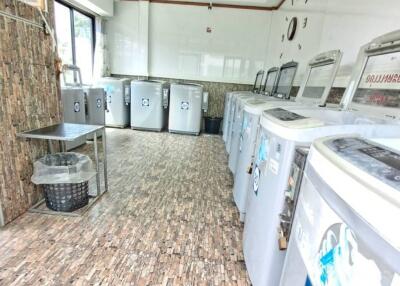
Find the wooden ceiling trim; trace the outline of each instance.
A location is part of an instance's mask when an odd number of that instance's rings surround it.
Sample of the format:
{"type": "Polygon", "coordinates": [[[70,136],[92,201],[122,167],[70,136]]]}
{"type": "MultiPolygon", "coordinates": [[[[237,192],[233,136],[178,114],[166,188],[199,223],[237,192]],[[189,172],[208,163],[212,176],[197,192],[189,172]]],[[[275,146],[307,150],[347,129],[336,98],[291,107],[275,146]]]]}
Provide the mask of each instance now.
{"type": "MultiPolygon", "coordinates": [[[[286,0],[281,0],[281,1],[278,5],[271,7],[258,6],[244,5],[229,4],[213,3],[211,7],[224,8],[241,9],[252,10],[269,11],[273,11],[277,10],[282,6],[285,1],[286,0]]],[[[180,5],[195,6],[208,7],[210,3],[204,2],[192,2],[188,1],[168,0],[122,0],[125,1],[148,1],[151,3],[169,4],[180,5]]]]}

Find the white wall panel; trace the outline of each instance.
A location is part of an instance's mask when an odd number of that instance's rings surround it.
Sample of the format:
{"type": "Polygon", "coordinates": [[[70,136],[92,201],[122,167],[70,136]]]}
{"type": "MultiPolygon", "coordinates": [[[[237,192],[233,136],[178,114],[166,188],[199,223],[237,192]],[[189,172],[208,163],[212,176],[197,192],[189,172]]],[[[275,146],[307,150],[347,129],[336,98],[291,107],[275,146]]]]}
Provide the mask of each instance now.
{"type": "Polygon", "coordinates": [[[154,4],[150,4],[150,47],[149,51],[150,65],[150,72],[152,76],[169,77],[187,79],[223,82],[252,83],[256,72],[265,67],[271,14],[261,11],[241,10],[218,8],[213,8],[210,12],[206,7],[154,4]],[[208,26],[213,30],[210,34],[206,32],[208,26]]]}
{"type": "Polygon", "coordinates": [[[114,3],[114,17],[109,19],[106,26],[106,29],[110,54],[110,59],[111,73],[115,74],[134,75],[142,75],[146,76],[148,73],[148,7],[149,3],[146,1],[123,1],[114,3]]]}
{"type": "Polygon", "coordinates": [[[309,0],[306,5],[304,0],[295,0],[292,7],[292,1],[286,1],[280,10],[273,13],[273,30],[271,33],[271,41],[275,46],[269,48],[269,52],[272,58],[276,58],[282,51],[284,60],[293,58],[300,63],[300,68],[294,84],[298,84],[302,79],[306,64],[311,57],[318,53],[333,49],[340,49],[344,53],[340,70],[333,86],[345,87],[347,85],[359,48],[373,38],[396,29],[400,29],[400,22],[397,20],[396,11],[400,11],[400,1],[396,0],[371,1],[357,0],[329,0],[323,1],[309,0]],[[284,31],[285,35],[289,22],[285,23],[282,19],[288,17],[289,19],[293,16],[297,16],[300,21],[300,25],[297,35],[291,43],[286,40],[283,43],[272,40],[280,33],[284,31]],[[305,17],[307,17],[307,26],[305,29],[301,28],[301,24],[305,17]],[[295,49],[299,42],[302,46],[302,50],[295,49]]]}
{"type": "Polygon", "coordinates": [[[121,1],[114,4],[115,16],[108,21],[107,30],[111,62],[111,72],[115,74],[138,75],[146,75],[194,80],[240,83],[252,83],[256,72],[262,68],[268,69],[273,66],[278,66],[290,60],[298,61],[300,65],[295,81],[296,86],[300,84],[308,61],[318,53],[333,49],[342,49],[344,55],[337,79],[334,85],[346,87],[359,47],[378,35],[400,28],[400,23],[396,14],[400,9],[400,0],[367,1],[361,0],[308,0],[307,4],[302,0],[294,0],[294,6],[291,1],[286,1],[280,10],[273,12],[236,9],[214,8],[210,11],[205,7],[157,4],[146,1],[121,1]],[[299,18],[299,26],[295,39],[290,42],[285,38],[290,19],[294,16],[299,18]],[[307,18],[307,28],[301,27],[305,18],[307,18]],[[212,29],[211,33],[206,32],[207,27],[212,29]],[[283,34],[285,39],[281,41],[283,34]]]}
{"type": "Polygon", "coordinates": [[[319,13],[315,13],[309,14],[305,12],[278,11],[273,13],[272,27],[271,36],[269,40],[271,44],[269,47],[268,58],[272,60],[268,62],[268,68],[275,66],[279,66],[287,62],[292,61],[299,62],[298,70],[295,78],[294,85],[300,85],[304,73],[306,68],[306,63],[318,53],[321,39],[321,32],[323,28],[324,16],[319,13]],[[298,26],[296,34],[292,41],[287,41],[287,31],[289,23],[295,15],[298,19],[298,26]],[[307,18],[307,24],[306,28],[301,27],[305,18],[307,18]]]}

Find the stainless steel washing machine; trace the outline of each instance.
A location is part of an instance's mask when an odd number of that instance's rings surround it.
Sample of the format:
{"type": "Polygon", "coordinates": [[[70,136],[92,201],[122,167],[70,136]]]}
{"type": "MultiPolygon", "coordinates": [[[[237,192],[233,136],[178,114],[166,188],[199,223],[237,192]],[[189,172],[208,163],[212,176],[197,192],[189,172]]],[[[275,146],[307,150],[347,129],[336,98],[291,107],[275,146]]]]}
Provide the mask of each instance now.
{"type": "Polygon", "coordinates": [[[166,83],[161,81],[147,80],[136,80],[131,82],[131,128],[144,130],[161,131],[166,125],[168,113],[169,89],[166,83]]]}
{"type": "MultiPolygon", "coordinates": [[[[61,92],[61,97],[63,109],[63,121],[68,123],[86,124],[85,105],[85,96],[84,91],[82,87],[80,70],[78,67],[71,65],[63,65],[63,72],[61,92]]],[[[65,146],[66,150],[70,150],[82,145],[86,143],[86,137],[82,137],[72,142],[66,142],[65,146]]]]}
{"type": "MultiPolygon", "coordinates": [[[[61,90],[61,95],[63,107],[63,114],[64,122],[69,123],[86,124],[85,105],[85,97],[84,93],[83,88],[63,87],[61,90]]],[[[72,142],[66,142],[65,146],[67,150],[73,149],[86,143],[86,137],[82,137],[72,142]]]]}
{"type": "Polygon", "coordinates": [[[105,77],[107,78],[102,78],[96,82],[96,85],[101,87],[105,89],[106,95],[106,102],[107,108],[105,114],[105,122],[106,126],[113,127],[123,128],[129,125],[130,121],[130,80],[126,78],[122,79],[110,77],[105,77]]]}
{"type": "MultiPolygon", "coordinates": [[[[86,123],[93,125],[100,125],[105,126],[105,111],[106,107],[105,100],[105,92],[103,88],[99,87],[84,87],[85,100],[86,112],[86,123]]],[[[101,132],[98,132],[97,136],[99,137],[101,136],[101,132]]],[[[93,139],[92,137],[88,139],[93,139]]]]}
{"type": "Polygon", "coordinates": [[[180,83],[176,84],[171,84],[170,93],[169,127],[169,132],[174,133],[179,133],[197,135],[200,133],[203,114],[203,110],[206,110],[208,105],[208,94],[203,94],[203,88],[201,85],[188,83],[180,83]]]}

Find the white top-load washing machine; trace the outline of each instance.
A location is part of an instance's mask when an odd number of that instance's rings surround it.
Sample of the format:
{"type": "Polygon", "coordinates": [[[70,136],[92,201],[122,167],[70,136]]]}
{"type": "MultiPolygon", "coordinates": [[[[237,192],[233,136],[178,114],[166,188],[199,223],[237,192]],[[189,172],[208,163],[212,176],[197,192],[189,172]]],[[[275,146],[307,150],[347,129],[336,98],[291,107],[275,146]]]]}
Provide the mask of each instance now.
{"type": "Polygon", "coordinates": [[[105,120],[106,126],[113,127],[123,128],[129,125],[130,121],[129,119],[130,115],[130,80],[126,78],[120,78],[107,77],[99,79],[95,84],[105,89],[106,95],[106,101],[107,109],[105,115],[105,120]]]}
{"type": "MultiPolygon", "coordinates": [[[[63,65],[63,79],[61,89],[61,97],[63,108],[63,120],[67,123],[86,124],[85,101],[85,95],[84,90],[82,86],[81,74],[79,68],[73,65],[63,65]]],[[[70,150],[82,145],[86,143],[86,137],[82,137],[74,141],[65,143],[66,150],[70,150]]]]}
{"type": "Polygon", "coordinates": [[[333,50],[319,54],[309,61],[305,76],[298,93],[294,101],[272,101],[260,103],[253,100],[249,100],[244,104],[243,121],[240,135],[237,161],[234,182],[233,192],[234,200],[240,213],[240,218],[243,222],[246,208],[247,192],[249,187],[251,175],[253,167],[254,153],[258,131],[260,126],[259,121],[262,111],[268,109],[278,107],[303,106],[324,106],[330,91],[341,62],[342,54],[340,50],[333,50]]]}
{"type": "Polygon", "coordinates": [[[251,186],[248,194],[243,243],[245,262],[253,285],[278,285],[285,255],[287,238],[290,234],[291,217],[285,212],[286,204],[290,206],[294,204],[293,200],[284,194],[292,184],[290,176],[291,166],[296,154],[296,149],[307,147],[317,138],[332,135],[358,133],[363,136],[376,138],[395,137],[400,134],[399,105],[399,92],[397,84],[393,84],[393,74],[398,74],[400,70],[400,31],[376,39],[362,48],[343,101],[349,110],[345,111],[312,108],[306,109],[288,109],[277,108],[264,111],[261,118],[261,128],[256,149],[255,169],[253,173],[251,186]]]}
{"type": "Polygon", "coordinates": [[[165,127],[167,121],[167,117],[169,97],[169,89],[167,83],[161,81],[147,80],[136,80],[131,82],[131,128],[136,129],[160,131],[165,127]]]}
{"type": "Polygon", "coordinates": [[[225,95],[224,107],[223,128],[222,127],[223,135],[223,141],[226,142],[228,137],[228,128],[230,123],[231,117],[230,118],[231,112],[231,101],[232,97],[236,95],[245,93],[249,94],[256,93],[260,93],[264,88],[262,85],[262,80],[264,76],[265,72],[261,70],[257,72],[255,82],[251,91],[235,91],[227,92],[225,95]]]}
{"type": "Polygon", "coordinates": [[[283,286],[295,286],[312,285],[316,286],[339,285],[354,285],[391,286],[400,285],[400,230],[398,226],[400,214],[400,138],[390,140],[388,147],[383,140],[380,144],[360,137],[350,136],[348,137],[328,137],[316,140],[311,147],[299,195],[291,236],[280,283],[283,286]]]}
{"type": "MultiPolygon", "coordinates": [[[[229,159],[228,166],[232,173],[235,174],[236,170],[238,154],[240,134],[241,129],[243,120],[242,120],[244,105],[246,101],[253,97],[239,95],[236,99],[235,105],[235,109],[233,118],[232,123],[231,134],[230,138],[229,159]]],[[[294,62],[290,62],[281,66],[280,71],[276,80],[276,85],[275,92],[279,89],[282,93],[285,92],[289,92],[290,95],[291,86],[287,86],[292,84],[297,70],[298,64],[294,62]]],[[[287,96],[278,97],[264,96],[265,101],[281,101],[284,99],[289,99],[289,97],[287,96]]],[[[269,73],[269,76],[273,76],[273,74],[269,73]]]]}
{"type": "Polygon", "coordinates": [[[208,103],[208,96],[203,95],[203,86],[197,84],[183,83],[172,83],[170,89],[170,98],[169,121],[169,132],[174,133],[179,133],[196,135],[200,134],[203,115],[202,112],[207,109],[208,103]]]}

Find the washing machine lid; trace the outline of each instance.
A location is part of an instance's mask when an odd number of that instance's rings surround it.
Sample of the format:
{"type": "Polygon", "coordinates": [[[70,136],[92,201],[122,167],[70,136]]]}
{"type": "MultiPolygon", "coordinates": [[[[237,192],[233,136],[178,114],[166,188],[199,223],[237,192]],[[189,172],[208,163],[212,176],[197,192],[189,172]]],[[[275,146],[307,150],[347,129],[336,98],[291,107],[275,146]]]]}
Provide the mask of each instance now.
{"type": "Polygon", "coordinates": [[[128,78],[124,78],[108,77],[103,77],[96,81],[96,84],[109,83],[122,83],[129,82],[132,80],[128,78]]]}
{"type": "Polygon", "coordinates": [[[276,80],[276,86],[273,92],[273,96],[278,98],[285,99],[289,99],[294,79],[296,75],[298,64],[297,62],[292,61],[282,65],[280,68],[278,76],[276,80]]]}
{"type": "Polygon", "coordinates": [[[194,83],[171,83],[171,87],[173,85],[177,86],[181,86],[194,87],[203,88],[203,85],[194,83]]]}
{"type": "Polygon", "coordinates": [[[153,84],[162,85],[166,83],[165,81],[154,80],[144,79],[140,79],[136,80],[132,80],[131,83],[132,84],[147,84],[151,85],[153,84]]]}
{"type": "Polygon", "coordinates": [[[400,30],[398,30],[379,37],[362,47],[359,52],[356,64],[349,83],[342,100],[341,105],[344,109],[358,110],[364,113],[373,114],[380,117],[391,118],[400,122],[400,30]]]}
{"type": "Polygon", "coordinates": [[[281,107],[289,107],[296,106],[300,107],[301,105],[300,104],[295,102],[296,101],[284,101],[277,99],[273,97],[261,97],[259,98],[249,99],[245,101],[245,103],[244,110],[249,113],[259,115],[261,115],[264,110],[276,108],[281,107]]]}
{"type": "Polygon", "coordinates": [[[231,92],[227,92],[228,97],[231,97],[236,96],[242,94],[253,94],[253,92],[251,91],[229,91],[231,92]]]}
{"type": "Polygon", "coordinates": [[[269,98],[267,97],[260,97],[258,98],[253,98],[249,99],[244,102],[244,109],[246,112],[258,115],[261,115],[262,111],[266,108],[265,107],[271,106],[269,105],[274,101],[269,100],[269,98]]]}
{"type": "Polygon", "coordinates": [[[84,91],[90,94],[93,93],[104,93],[104,88],[103,88],[99,86],[94,85],[90,86],[86,85],[83,85],[82,87],[84,91]]]}
{"type": "Polygon", "coordinates": [[[292,111],[279,107],[268,109],[263,111],[261,121],[261,125],[266,128],[270,125],[271,122],[284,127],[294,129],[299,129],[314,128],[326,125],[324,122],[316,118],[308,117],[299,114],[293,111],[292,111]]]}
{"type": "Polygon", "coordinates": [[[305,76],[295,100],[300,103],[312,105],[325,105],[327,99],[339,68],[342,57],[342,52],[339,50],[331,50],[317,55],[308,63],[306,73],[305,71],[305,76]]]}
{"type": "Polygon", "coordinates": [[[238,94],[236,98],[236,103],[241,103],[250,99],[258,98],[261,96],[258,94],[250,93],[248,94],[238,94]]]}
{"type": "Polygon", "coordinates": [[[400,228],[396,227],[400,216],[400,139],[391,139],[395,144],[389,147],[356,136],[348,137],[328,137],[316,140],[313,144],[308,158],[309,166],[305,172],[319,193],[323,192],[325,198],[340,198],[340,200],[330,201],[329,205],[335,208],[336,204],[343,202],[381,237],[400,252],[400,228]]]}
{"type": "Polygon", "coordinates": [[[264,70],[261,70],[257,72],[255,80],[252,91],[255,93],[260,93],[261,89],[262,89],[262,85],[263,79],[265,72],[264,70]]]}
{"type": "Polygon", "coordinates": [[[272,96],[273,92],[274,92],[276,87],[277,79],[279,72],[279,68],[277,67],[273,67],[268,70],[266,75],[265,78],[264,86],[263,87],[261,93],[268,96],[272,96]]]}

